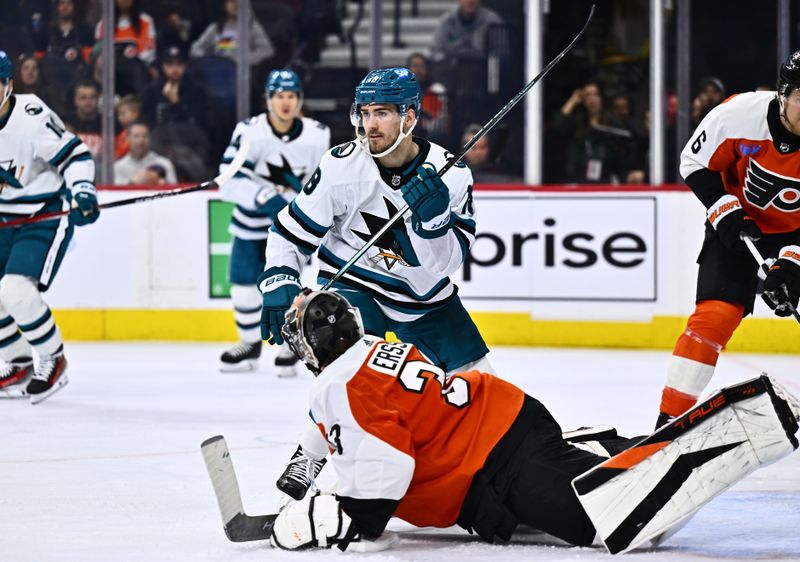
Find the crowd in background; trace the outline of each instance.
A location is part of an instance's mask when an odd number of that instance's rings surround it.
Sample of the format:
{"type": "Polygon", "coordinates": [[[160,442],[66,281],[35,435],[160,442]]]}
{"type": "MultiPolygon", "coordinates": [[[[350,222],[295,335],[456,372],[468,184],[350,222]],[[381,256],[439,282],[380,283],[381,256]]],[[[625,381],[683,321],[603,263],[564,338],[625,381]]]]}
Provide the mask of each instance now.
{"type": "MultiPolygon", "coordinates": [[[[0,23],[0,46],[15,58],[15,92],[38,94],[87,144],[97,159],[103,158],[101,115],[105,103],[115,104],[114,170],[117,184],[191,182],[207,179],[214,171],[236,122],[236,93],[237,13],[245,5],[250,23],[251,106],[255,114],[263,109],[263,82],[269,70],[290,65],[319,97],[338,88],[345,101],[366,67],[326,75],[320,67],[320,55],[331,43],[346,41],[343,17],[366,0],[115,0],[114,23],[115,96],[112,101],[102,94],[102,3],[98,0],[0,0],[5,19],[0,23]]],[[[649,142],[647,1],[641,0],[602,1],[583,45],[574,50],[545,83],[544,178],[546,183],[644,183],[648,181],[649,142]]],[[[424,91],[417,132],[456,151],[524,84],[524,0],[452,0],[452,7],[442,14],[426,48],[409,53],[405,63],[418,77],[424,91]]],[[[474,149],[467,159],[480,181],[521,182],[524,154],[521,105],[474,149]]],[[[544,40],[546,59],[562,49],[576,29],[576,11],[552,2],[544,40]]],[[[692,126],[728,95],[721,79],[710,77],[698,81],[690,109],[692,126]]],[[[334,143],[346,141],[353,135],[345,110],[338,106],[334,111],[312,115],[332,127],[334,143]]],[[[673,132],[678,103],[672,86],[668,96],[667,162],[676,161],[678,148],[673,132]]],[[[409,10],[412,0],[403,0],[404,10],[409,10]]],[[[677,179],[671,166],[667,180],[677,179]]]]}

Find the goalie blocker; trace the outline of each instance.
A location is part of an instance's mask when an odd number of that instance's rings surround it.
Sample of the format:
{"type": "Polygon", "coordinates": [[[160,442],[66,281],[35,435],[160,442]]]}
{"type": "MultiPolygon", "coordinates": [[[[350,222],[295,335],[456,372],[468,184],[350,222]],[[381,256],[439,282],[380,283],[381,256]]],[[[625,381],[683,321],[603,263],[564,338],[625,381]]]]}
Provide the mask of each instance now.
{"type": "Polygon", "coordinates": [[[606,547],[613,554],[627,552],[649,540],[658,544],[676,532],[706,503],[758,468],[782,459],[799,446],[797,437],[800,402],[769,377],[764,375],[755,379],[723,389],[652,435],[573,480],[573,488],[606,547]]]}

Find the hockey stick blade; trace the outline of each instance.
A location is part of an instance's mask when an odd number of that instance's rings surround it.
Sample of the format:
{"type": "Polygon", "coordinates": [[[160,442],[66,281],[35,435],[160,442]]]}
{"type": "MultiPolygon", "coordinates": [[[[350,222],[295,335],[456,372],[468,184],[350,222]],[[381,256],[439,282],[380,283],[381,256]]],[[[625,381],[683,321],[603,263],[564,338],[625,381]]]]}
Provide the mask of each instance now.
{"type": "Polygon", "coordinates": [[[219,435],[205,440],[201,445],[201,449],[217,500],[222,518],[225,534],[231,542],[245,542],[269,539],[277,514],[253,516],[247,515],[244,511],[237,479],[227,445],[223,436],[219,435]]]}
{"type": "MultiPolygon", "coordinates": [[[[200,191],[215,189],[227,182],[238,172],[244,163],[249,152],[250,144],[249,139],[243,139],[236,154],[227,169],[212,180],[194,186],[163,191],[154,194],[119,200],[97,205],[101,210],[145,202],[200,191]]],[[[30,217],[24,217],[0,223],[0,229],[58,219],[70,213],[72,209],[67,210],[44,213],[30,217]]]]}
{"type": "MultiPolygon", "coordinates": [[[[561,52],[536,76],[504,106],[466,143],[459,154],[451,158],[447,162],[437,173],[441,178],[452,167],[460,161],[472,147],[496,125],[525,95],[571,50],[584,34],[593,17],[595,10],[595,4],[592,4],[589,14],[582,28],[565,49],[561,52]]],[[[337,272],[330,277],[321,290],[328,290],[379,240],[400,220],[409,208],[407,203],[394,214],[337,272]]]]}

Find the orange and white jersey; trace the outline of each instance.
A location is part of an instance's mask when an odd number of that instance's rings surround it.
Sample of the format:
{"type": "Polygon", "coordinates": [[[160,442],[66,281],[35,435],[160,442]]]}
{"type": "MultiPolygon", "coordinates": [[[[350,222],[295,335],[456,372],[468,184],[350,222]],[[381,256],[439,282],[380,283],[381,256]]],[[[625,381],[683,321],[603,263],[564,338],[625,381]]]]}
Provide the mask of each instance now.
{"type": "Polygon", "coordinates": [[[357,500],[399,500],[394,515],[416,526],[448,527],[455,523],[475,473],[482,468],[488,455],[514,422],[523,404],[524,394],[520,389],[492,375],[473,371],[446,377],[443,371],[429,362],[413,345],[365,337],[322,371],[312,390],[311,415],[322,431],[332,451],[332,462],[338,477],[336,495],[357,500]]]}
{"type": "Polygon", "coordinates": [[[739,199],[745,212],[753,218],[765,234],[789,232],[800,229],[800,138],[787,132],[779,122],[776,92],[750,92],[733,96],[712,110],[699,125],[681,154],[680,173],[685,178],[703,168],[721,173],[725,190],[739,199]]]}
{"type": "MultiPolygon", "coordinates": [[[[124,51],[127,58],[139,57],[144,63],[154,63],[156,53],[156,29],[152,17],[146,13],[141,13],[139,17],[139,31],[136,30],[127,16],[121,16],[115,29],[114,40],[116,44],[125,46],[124,51]]],[[[99,41],[103,36],[102,21],[97,24],[95,31],[95,38],[99,41]]]]}

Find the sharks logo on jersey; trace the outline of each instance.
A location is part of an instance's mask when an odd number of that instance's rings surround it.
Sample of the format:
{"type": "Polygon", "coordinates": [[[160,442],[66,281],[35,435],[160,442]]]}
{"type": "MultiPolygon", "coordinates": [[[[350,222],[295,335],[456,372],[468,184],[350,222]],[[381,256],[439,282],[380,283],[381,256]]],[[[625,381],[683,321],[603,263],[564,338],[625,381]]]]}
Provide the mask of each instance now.
{"type": "Polygon", "coordinates": [[[0,193],[7,187],[10,187],[20,189],[23,187],[19,180],[22,176],[24,170],[24,166],[20,166],[19,169],[14,164],[14,160],[0,160],[0,193]]]}
{"type": "Polygon", "coordinates": [[[758,164],[755,160],[750,159],[744,184],[744,194],[748,202],[761,209],[766,209],[771,206],[783,212],[793,212],[800,209],[800,179],[780,175],[770,171],[758,164]]]}
{"type": "MultiPolygon", "coordinates": [[[[398,222],[377,240],[374,247],[378,249],[377,253],[368,259],[376,265],[382,262],[387,270],[391,270],[397,263],[407,267],[418,267],[420,264],[411,244],[405,225],[402,221],[398,222]]],[[[383,197],[387,213],[385,217],[372,214],[365,211],[358,211],[368,229],[367,233],[351,230],[354,234],[366,242],[372,238],[388,221],[392,217],[398,212],[398,208],[387,198],[383,197]]]]}
{"type": "Polygon", "coordinates": [[[295,174],[291,165],[287,160],[285,156],[281,154],[282,165],[278,166],[267,161],[266,164],[269,174],[270,175],[264,176],[266,180],[274,184],[290,188],[297,193],[301,191],[303,184],[305,173],[295,174]]]}

